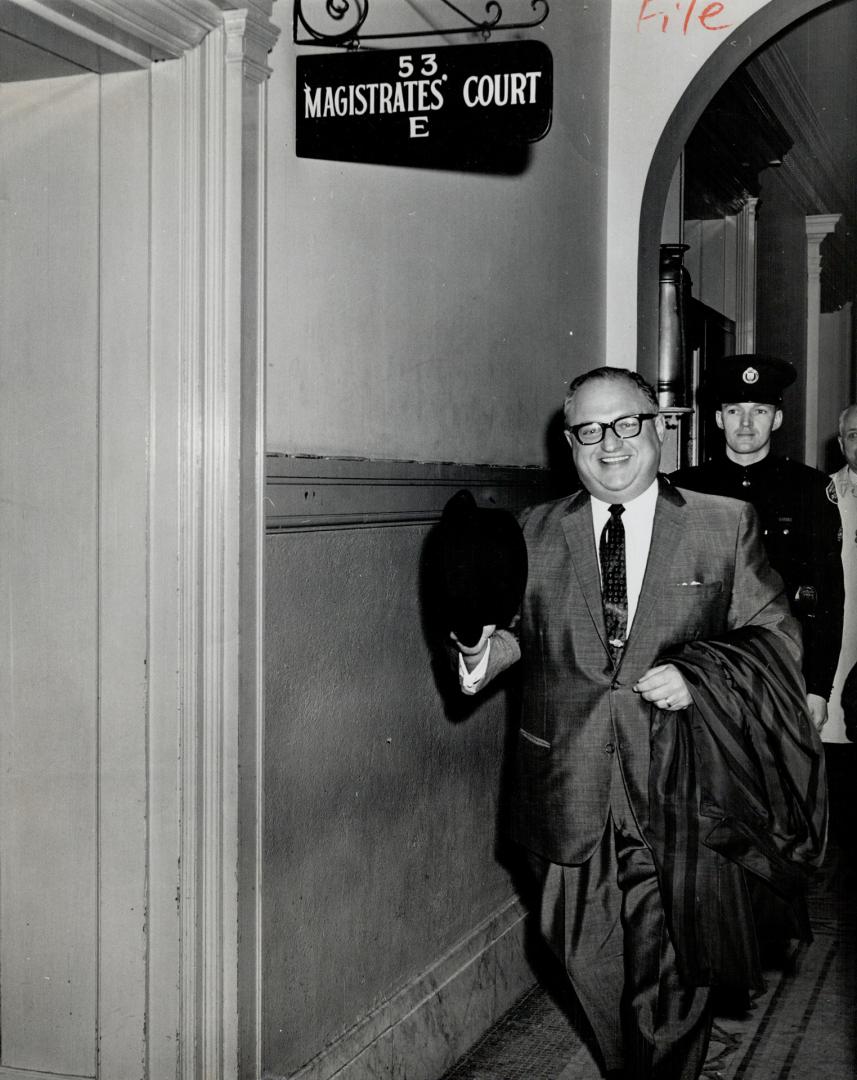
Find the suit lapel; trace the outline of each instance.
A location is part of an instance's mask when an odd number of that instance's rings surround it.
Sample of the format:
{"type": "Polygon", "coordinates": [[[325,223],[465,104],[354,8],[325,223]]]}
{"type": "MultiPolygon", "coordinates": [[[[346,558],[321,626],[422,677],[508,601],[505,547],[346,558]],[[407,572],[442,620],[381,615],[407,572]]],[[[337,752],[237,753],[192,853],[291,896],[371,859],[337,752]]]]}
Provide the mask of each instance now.
{"type": "Polygon", "coordinates": [[[648,621],[655,606],[663,594],[663,584],[669,580],[674,553],[684,544],[684,521],[682,511],[685,499],[667,482],[659,476],[659,494],[656,505],[649,553],[640,594],[625,653],[633,646],[648,621]]]}
{"type": "Polygon", "coordinates": [[[571,560],[580,588],[597,633],[609,657],[610,653],[607,643],[603,614],[599,567],[594,543],[593,524],[590,499],[587,491],[581,491],[574,498],[567,513],[561,521],[571,560]]]}

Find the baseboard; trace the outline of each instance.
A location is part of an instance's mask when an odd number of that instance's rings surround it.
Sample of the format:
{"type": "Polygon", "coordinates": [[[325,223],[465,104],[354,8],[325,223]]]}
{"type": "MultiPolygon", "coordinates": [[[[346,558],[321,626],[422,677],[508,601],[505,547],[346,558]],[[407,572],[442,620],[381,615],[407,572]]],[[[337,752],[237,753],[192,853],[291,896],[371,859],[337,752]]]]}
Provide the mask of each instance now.
{"type": "MultiPolygon", "coordinates": [[[[476,1042],[536,981],[526,955],[526,912],[519,900],[513,898],[472,931],[440,960],[343,1035],[288,1080],[436,1080],[476,1042]]],[[[270,1076],[266,1080],[286,1080],[270,1076]]]]}

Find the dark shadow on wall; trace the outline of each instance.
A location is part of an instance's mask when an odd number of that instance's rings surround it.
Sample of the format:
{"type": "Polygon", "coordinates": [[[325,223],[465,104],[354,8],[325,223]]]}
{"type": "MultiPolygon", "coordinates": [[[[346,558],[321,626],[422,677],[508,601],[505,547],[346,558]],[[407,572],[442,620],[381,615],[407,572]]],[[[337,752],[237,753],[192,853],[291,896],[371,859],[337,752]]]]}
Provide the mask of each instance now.
{"type": "Polygon", "coordinates": [[[551,417],[548,423],[545,436],[545,451],[549,480],[549,491],[548,498],[559,498],[578,490],[581,486],[573,461],[572,452],[565,436],[565,422],[563,410],[559,408],[551,417]]]}
{"type": "Polygon", "coordinates": [[[829,438],[824,445],[822,456],[819,466],[824,473],[831,474],[838,471],[846,464],[839,444],[838,437],[834,435],[829,438]]]}

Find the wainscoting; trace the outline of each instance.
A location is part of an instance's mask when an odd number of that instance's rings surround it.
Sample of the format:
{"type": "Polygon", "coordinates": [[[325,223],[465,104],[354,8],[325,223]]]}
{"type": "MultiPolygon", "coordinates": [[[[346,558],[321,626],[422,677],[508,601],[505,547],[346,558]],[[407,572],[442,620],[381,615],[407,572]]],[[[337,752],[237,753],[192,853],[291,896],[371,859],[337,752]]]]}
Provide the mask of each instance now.
{"type": "Polygon", "coordinates": [[[451,1066],[534,982],[527,948],[529,925],[516,883],[516,860],[503,841],[505,752],[510,731],[510,710],[502,684],[478,700],[462,697],[454,686],[449,661],[429,619],[431,583],[425,578],[424,553],[445,501],[466,486],[482,505],[516,508],[545,498],[547,476],[543,470],[275,456],[268,458],[266,561],[266,707],[262,889],[262,1064],[266,1078],[432,1080],[451,1066]]]}

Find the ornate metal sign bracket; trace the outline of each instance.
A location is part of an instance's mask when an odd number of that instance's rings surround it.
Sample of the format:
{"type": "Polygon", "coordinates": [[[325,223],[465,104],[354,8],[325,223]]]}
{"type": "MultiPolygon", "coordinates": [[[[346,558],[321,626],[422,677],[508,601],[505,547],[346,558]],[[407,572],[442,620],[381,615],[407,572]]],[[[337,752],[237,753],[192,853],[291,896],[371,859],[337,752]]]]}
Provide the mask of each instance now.
{"type": "Polygon", "coordinates": [[[320,10],[319,20],[314,22],[306,16],[304,0],[294,0],[293,19],[293,39],[295,44],[327,47],[338,46],[354,49],[367,41],[428,37],[480,33],[486,38],[494,31],[532,28],[544,22],[550,12],[547,0],[519,0],[524,6],[528,6],[534,15],[527,21],[504,21],[503,4],[498,0],[484,0],[484,18],[473,17],[450,0],[438,0],[448,9],[458,15],[465,25],[416,31],[363,32],[369,15],[370,0],[314,0],[312,6],[320,10]],[[320,21],[328,28],[322,29],[320,21]]]}

